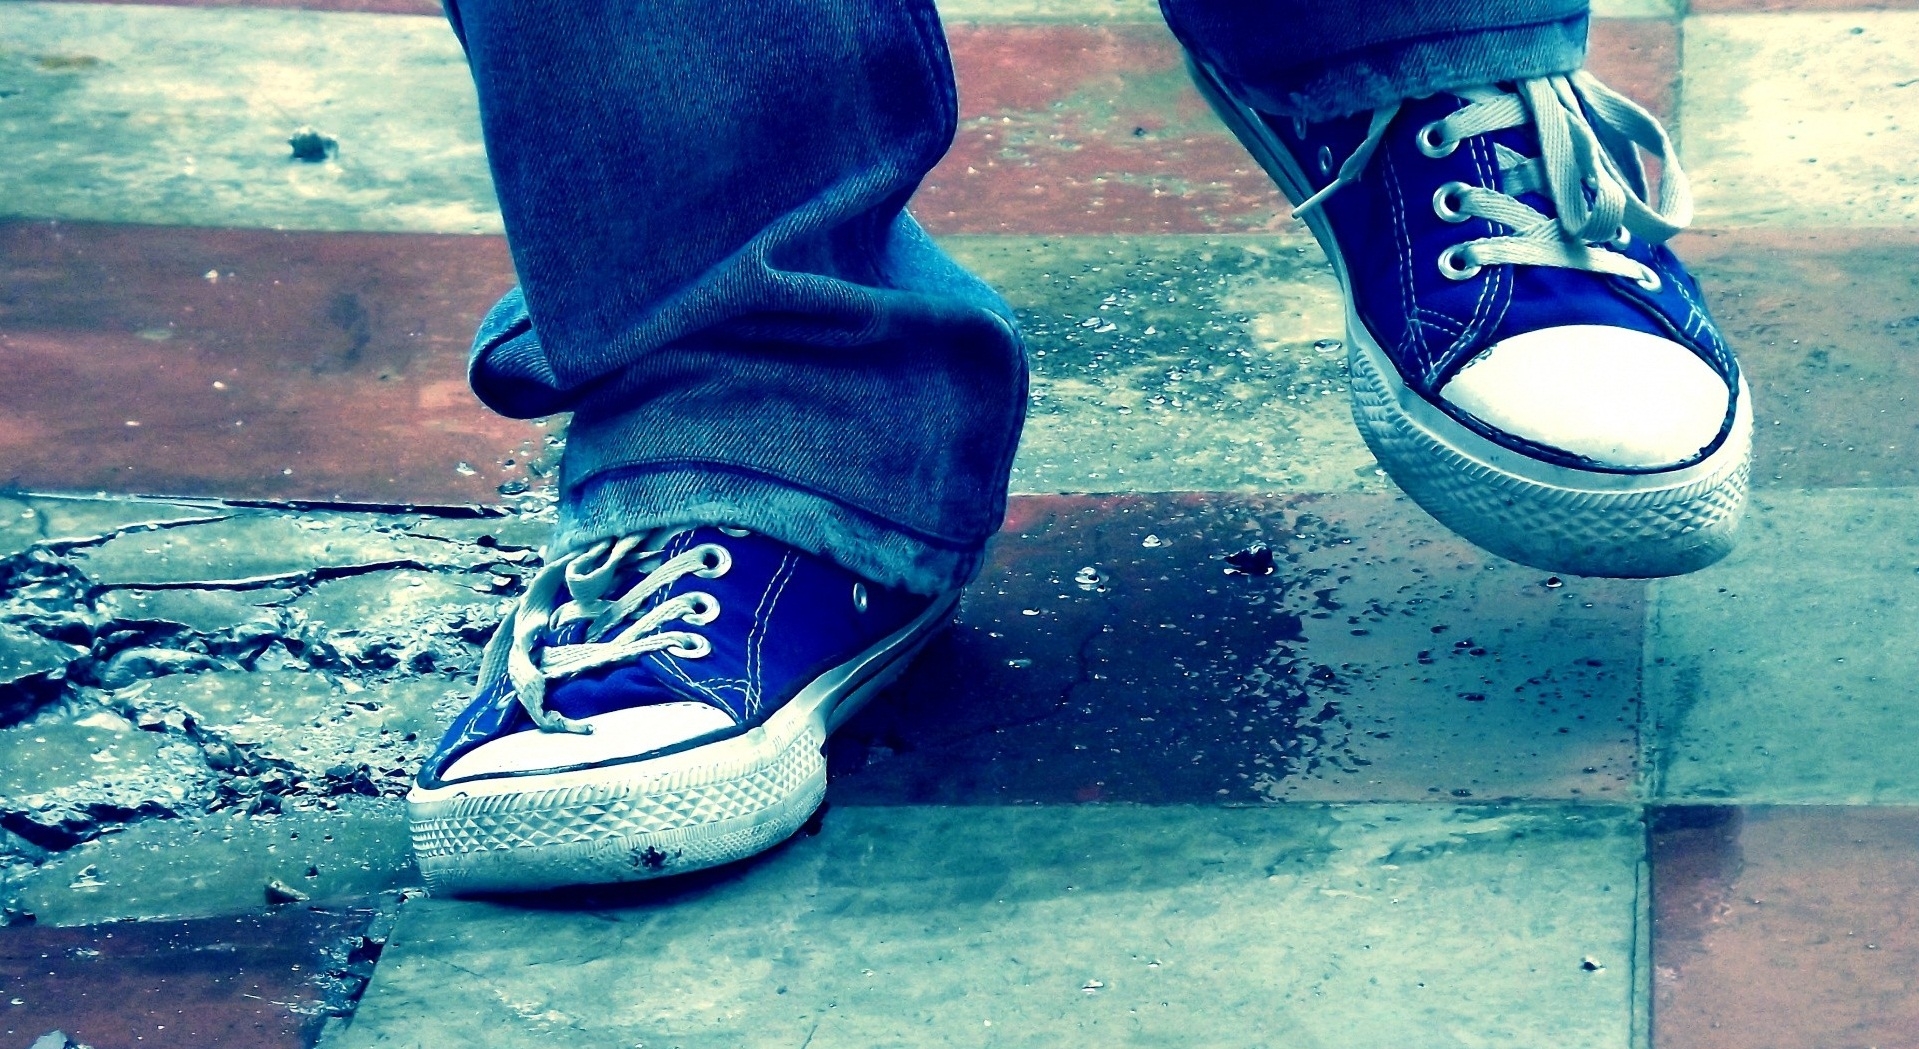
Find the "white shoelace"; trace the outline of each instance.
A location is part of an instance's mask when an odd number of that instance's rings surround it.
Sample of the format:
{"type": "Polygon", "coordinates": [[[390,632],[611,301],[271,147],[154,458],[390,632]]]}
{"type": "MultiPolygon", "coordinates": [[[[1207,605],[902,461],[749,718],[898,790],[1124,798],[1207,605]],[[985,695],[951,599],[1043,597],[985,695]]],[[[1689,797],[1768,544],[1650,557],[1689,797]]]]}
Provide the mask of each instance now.
{"type": "Polygon", "coordinates": [[[711,579],[726,574],[732,559],[726,548],[709,542],[662,561],[663,550],[643,551],[647,536],[604,541],[551,562],[541,570],[490,641],[482,661],[480,681],[493,680],[503,662],[518,701],[541,731],[590,734],[593,728],[545,707],[546,683],[591,669],[624,662],[645,654],[662,651],[681,658],[699,658],[711,652],[711,643],[698,632],[664,628],[675,621],[695,626],[709,625],[721,612],[717,599],[698,591],[676,595],[633,619],[635,613],[652,597],[688,575],[711,579]],[[584,639],[575,644],[539,645],[541,632],[557,632],[581,620],[587,623],[584,639]],[[616,600],[605,597],[625,576],[629,567],[644,571],[644,577],[616,600]]]}
{"type": "MultiPolygon", "coordinates": [[[[1626,243],[1631,235],[1661,244],[1690,223],[1692,208],[1689,187],[1670,139],[1656,117],[1582,70],[1569,75],[1521,81],[1515,94],[1486,87],[1455,92],[1472,103],[1417,131],[1419,149],[1433,158],[1449,155],[1465,138],[1533,124],[1540,140],[1541,157],[1529,158],[1500,144],[1496,146],[1500,189],[1449,182],[1434,194],[1433,209],[1448,222],[1480,217],[1511,228],[1513,233],[1463,242],[1442,253],[1438,264],[1447,277],[1464,281],[1491,264],[1554,266],[1627,277],[1656,290],[1660,278],[1652,270],[1607,247],[1626,243]],[[1651,204],[1640,149],[1657,156],[1660,166],[1658,205],[1651,204]],[[1543,193],[1552,201],[1558,217],[1549,217],[1515,198],[1526,192],[1543,193]]],[[[1366,138],[1341,167],[1333,182],[1297,206],[1295,215],[1304,215],[1363,172],[1398,111],[1398,105],[1375,111],[1366,138]]]]}

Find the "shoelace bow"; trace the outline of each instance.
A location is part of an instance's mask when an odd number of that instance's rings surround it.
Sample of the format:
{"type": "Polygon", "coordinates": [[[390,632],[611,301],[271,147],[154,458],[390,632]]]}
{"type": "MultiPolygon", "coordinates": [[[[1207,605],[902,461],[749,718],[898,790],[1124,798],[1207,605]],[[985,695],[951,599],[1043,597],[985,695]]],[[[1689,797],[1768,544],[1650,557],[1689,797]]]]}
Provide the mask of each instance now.
{"type": "Polygon", "coordinates": [[[634,617],[652,597],[688,575],[711,579],[723,575],[732,566],[729,551],[716,544],[702,544],[658,563],[618,599],[606,598],[626,575],[628,566],[641,567],[662,557],[663,551],[643,551],[643,536],[608,540],[552,561],[541,570],[490,641],[481,664],[480,681],[493,680],[503,662],[516,698],[540,731],[590,734],[593,728],[545,707],[546,683],[598,667],[625,662],[645,654],[663,651],[680,658],[699,658],[711,652],[711,642],[696,631],[663,628],[676,621],[698,627],[709,624],[720,614],[719,602],[708,593],[680,593],[634,617]],[[583,640],[569,644],[541,644],[541,634],[557,634],[580,621],[586,624],[583,640]]]}
{"type": "MultiPolygon", "coordinates": [[[[1495,145],[1500,177],[1498,189],[1453,182],[1441,186],[1434,196],[1434,210],[1450,222],[1477,216],[1511,228],[1513,233],[1455,244],[1440,256],[1441,270],[1450,278],[1464,281],[1490,264],[1553,266],[1617,275],[1656,289],[1659,279],[1654,271],[1605,246],[1624,244],[1631,235],[1661,244],[1690,223],[1692,208],[1689,187],[1670,139],[1656,117],[1582,70],[1569,75],[1519,81],[1516,94],[1485,87],[1455,92],[1472,103],[1417,131],[1420,151],[1435,157],[1447,156],[1466,138],[1530,124],[1536,128],[1542,155],[1531,159],[1503,145],[1495,145]],[[1659,157],[1659,204],[1651,204],[1640,149],[1659,157]],[[1550,198],[1558,216],[1551,218],[1515,198],[1530,191],[1550,198]]],[[[1396,105],[1374,111],[1367,136],[1340,168],[1334,181],[1294,209],[1299,216],[1321,205],[1334,191],[1359,179],[1400,108],[1396,105]]]]}

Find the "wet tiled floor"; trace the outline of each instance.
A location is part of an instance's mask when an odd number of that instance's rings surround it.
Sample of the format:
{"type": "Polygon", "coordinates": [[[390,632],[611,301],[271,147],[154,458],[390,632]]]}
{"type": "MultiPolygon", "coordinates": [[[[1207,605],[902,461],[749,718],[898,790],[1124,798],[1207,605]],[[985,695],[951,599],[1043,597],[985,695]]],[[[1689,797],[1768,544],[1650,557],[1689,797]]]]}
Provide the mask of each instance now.
{"type": "Polygon", "coordinates": [[[1919,667],[1919,502],[1919,127],[1905,127],[1919,75],[1919,4],[1857,0],[1612,0],[1598,4],[1591,66],[1667,119],[1692,174],[1700,217],[1682,240],[1755,390],[1758,489],[1740,550],[1713,569],[1656,584],[1549,576],[1477,552],[1416,511],[1383,477],[1348,421],[1338,294],[1316,246],[1194,93],[1151,0],[951,0],[943,5],[961,84],[959,136],[912,206],[943,244],[1013,301],[1029,336],[1034,390],[1007,523],[951,631],[829,747],[830,808],[805,836],[737,868],[640,888],[477,903],[421,897],[397,806],[409,771],[461,700],[489,628],[540,562],[560,420],[502,421],[466,393],[462,357],[476,319],[512,280],[459,50],[430,0],[202,0],[130,5],[0,1],[0,483],[0,1046],[765,1045],[1423,1045],[1693,1049],[1918,1049],[1919,667]],[[307,124],[339,142],[326,164],[289,163],[285,138],[307,124]],[[1272,575],[1228,574],[1225,557],[1264,544],[1272,575]]]}

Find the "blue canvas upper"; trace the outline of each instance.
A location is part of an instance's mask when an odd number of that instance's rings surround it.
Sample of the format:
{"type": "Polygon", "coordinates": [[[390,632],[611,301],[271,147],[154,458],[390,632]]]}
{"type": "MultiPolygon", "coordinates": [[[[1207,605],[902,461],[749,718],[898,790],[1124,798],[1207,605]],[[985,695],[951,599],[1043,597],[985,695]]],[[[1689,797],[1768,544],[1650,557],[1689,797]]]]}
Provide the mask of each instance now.
{"type": "MultiPolygon", "coordinates": [[[[1450,246],[1512,231],[1478,216],[1449,222],[1434,210],[1436,189],[1453,181],[1502,191],[1495,144],[1533,158],[1541,149],[1530,126],[1464,138],[1450,155],[1435,158],[1418,148],[1417,130],[1471,104],[1458,96],[1443,94],[1404,102],[1360,177],[1336,190],[1320,205],[1338,243],[1356,312],[1411,390],[1458,421],[1489,439],[1540,459],[1582,469],[1632,473],[1634,468],[1607,467],[1502,431],[1440,398],[1439,391],[1466,365],[1499,342],[1522,333],[1566,325],[1604,325],[1652,334],[1689,348],[1737,391],[1739,366],[1704,305],[1697,283],[1667,246],[1637,238],[1609,247],[1659,274],[1656,290],[1622,277],[1558,267],[1491,264],[1469,279],[1455,280],[1441,273],[1438,258],[1450,246]]],[[[1291,154],[1314,192],[1334,182],[1340,165],[1367,137],[1369,118],[1363,115],[1311,124],[1273,116],[1262,117],[1272,141],[1291,154]]],[[[1550,198],[1529,191],[1515,198],[1550,217],[1556,213],[1550,198]]],[[[1735,407],[1730,405],[1718,438],[1689,462],[1696,462],[1715,452],[1732,428],[1735,407]]]]}
{"type": "MultiPolygon", "coordinates": [[[[697,701],[726,712],[734,729],[694,743],[735,735],[759,724],[816,678],[874,646],[924,612],[934,599],[872,584],[832,563],[756,533],[737,537],[710,526],[674,535],[662,553],[667,559],[705,543],[723,546],[731,556],[731,567],[715,578],[684,576],[654,597],[648,608],[689,590],[711,595],[722,609],[710,625],[673,628],[695,630],[712,644],[710,653],[689,659],[665,651],[649,653],[628,663],[597,668],[549,683],[545,707],[575,721],[622,709],[672,702],[697,701]],[[856,584],[864,600],[864,611],[853,597],[856,584]]],[[[475,698],[451,726],[419,776],[423,786],[440,786],[440,776],[460,757],[486,742],[519,732],[538,731],[502,672],[481,683],[475,698]]],[[[546,636],[551,644],[580,642],[585,624],[574,624],[563,634],[546,636]]]]}

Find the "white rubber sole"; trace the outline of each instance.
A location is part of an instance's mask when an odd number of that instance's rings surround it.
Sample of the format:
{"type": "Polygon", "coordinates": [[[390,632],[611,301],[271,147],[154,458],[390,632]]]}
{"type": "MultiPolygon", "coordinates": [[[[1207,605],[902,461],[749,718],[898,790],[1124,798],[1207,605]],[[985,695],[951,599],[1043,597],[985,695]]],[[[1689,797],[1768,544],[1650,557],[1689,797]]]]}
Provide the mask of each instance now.
{"type": "MultiPolygon", "coordinates": [[[[1612,577],[1650,577],[1683,574],[1716,562],[1733,547],[1749,484],[1752,429],[1749,391],[1742,377],[1731,431],[1716,452],[1687,468],[1648,474],[1613,474],[1559,467],[1495,444],[1445,414],[1410,389],[1358,315],[1347,290],[1346,317],[1353,413],[1362,436],[1388,475],[1421,507],[1460,536],[1501,557],[1549,571],[1612,577]]],[[[1292,202],[1305,199],[1309,182],[1284,149],[1267,143],[1270,133],[1254,113],[1230,99],[1204,69],[1194,66],[1194,77],[1203,95],[1292,202]]],[[[1338,243],[1319,212],[1311,212],[1304,218],[1333,265],[1343,290],[1350,286],[1338,243]]]]}
{"type": "Polygon", "coordinates": [[[825,744],[828,736],[899,675],[951,614],[959,596],[953,593],[865,653],[815,681],[761,725],[739,736],[651,760],[535,776],[482,780],[411,790],[406,803],[415,857],[430,892],[437,895],[527,891],[573,885],[638,881],[721,865],[762,852],[797,832],[820,806],[826,792],[825,744]]]}

